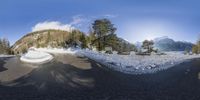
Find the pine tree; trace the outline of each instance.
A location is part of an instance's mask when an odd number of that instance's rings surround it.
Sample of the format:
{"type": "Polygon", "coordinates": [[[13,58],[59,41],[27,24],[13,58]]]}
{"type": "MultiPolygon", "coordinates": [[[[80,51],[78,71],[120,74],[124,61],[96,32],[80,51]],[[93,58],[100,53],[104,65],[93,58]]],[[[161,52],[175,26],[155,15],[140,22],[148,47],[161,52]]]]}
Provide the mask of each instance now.
{"type": "Polygon", "coordinates": [[[3,45],[1,37],[0,39],[0,54],[4,53],[3,52],[3,45]]]}
{"type": "Polygon", "coordinates": [[[0,39],[0,54],[9,54],[10,52],[10,44],[8,40],[9,39],[4,38],[2,39],[0,39]]]}
{"type": "Polygon", "coordinates": [[[153,51],[153,46],[154,42],[152,41],[144,40],[146,41],[143,41],[142,47],[144,48],[142,49],[147,49],[147,52],[150,53],[153,51]]]}
{"type": "Polygon", "coordinates": [[[192,49],[192,53],[197,54],[198,54],[198,46],[197,45],[193,45],[192,49]]]}
{"type": "Polygon", "coordinates": [[[92,27],[94,31],[94,35],[95,34],[97,38],[96,40],[98,44],[98,50],[100,51],[104,49],[105,47],[106,39],[105,39],[107,35],[111,34],[115,34],[113,33],[117,30],[116,29],[113,24],[112,24],[110,20],[106,19],[98,19],[97,21],[96,19],[92,25],[93,25],[92,27]]]}
{"type": "Polygon", "coordinates": [[[50,37],[51,39],[50,32],[48,31],[46,40],[46,44],[49,45],[49,41],[50,43],[51,41],[50,37]]]}
{"type": "Polygon", "coordinates": [[[87,43],[86,38],[84,34],[82,34],[80,38],[81,46],[82,50],[84,48],[87,48],[87,43]]]}

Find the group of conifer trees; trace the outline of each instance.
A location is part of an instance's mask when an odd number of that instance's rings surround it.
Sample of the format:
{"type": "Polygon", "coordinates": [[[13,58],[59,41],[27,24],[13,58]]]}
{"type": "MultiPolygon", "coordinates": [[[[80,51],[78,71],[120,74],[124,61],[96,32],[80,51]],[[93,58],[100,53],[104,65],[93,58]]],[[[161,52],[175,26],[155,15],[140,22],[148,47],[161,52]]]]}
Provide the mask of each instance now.
{"type": "Polygon", "coordinates": [[[193,45],[192,49],[192,53],[199,54],[200,54],[200,41],[199,39],[195,45],[193,45]]]}
{"type": "Polygon", "coordinates": [[[9,54],[10,52],[10,44],[8,40],[9,39],[4,38],[0,38],[0,54],[9,54]]]}
{"type": "Polygon", "coordinates": [[[123,41],[119,38],[117,36],[115,33],[115,31],[118,29],[114,27],[114,23],[113,25],[110,20],[106,19],[97,19],[90,25],[92,25],[89,30],[88,34],[86,34],[82,32],[75,30],[72,31],[69,36],[67,40],[66,38],[65,45],[66,43],[67,47],[75,47],[80,46],[82,48],[95,48],[99,51],[105,50],[105,47],[112,47],[113,50],[120,51],[127,51],[134,50],[134,45],[123,41]]]}
{"type": "MultiPolygon", "coordinates": [[[[126,42],[128,41],[123,41],[120,37],[119,39],[115,33],[115,32],[117,29],[111,22],[110,20],[106,19],[97,19],[92,23],[90,28],[89,33],[84,33],[76,29],[71,31],[68,36],[59,36],[60,38],[56,40],[57,39],[54,39],[55,34],[50,33],[50,31],[48,31],[47,35],[44,37],[41,36],[37,37],[37,39],[36,43],[33,43],[33,41],[27,41],[31,43],[26,43],[26,44],[23,51],[25,51],[26,52],[28,48],[32,46],[41,47],[45,47],[49,46],[56,47],[67,47],[65,48],[72,47],[76,47],[78,46],[82,48],[82,49],[87,48],[95,48],[99,51],[105,50],[105,47],[112,47],[112,50],[121,51],[127,51],[134,50],[134,45],[129,43],[126,42]]],[[[0,54],[8,54],[11,52],[10,48],[10,44],[8,40],[4,38],[3,38],[1,39],[0,40],[0,54]]],[[[60,32],[59,30],[57,33],[60,32]]]]}

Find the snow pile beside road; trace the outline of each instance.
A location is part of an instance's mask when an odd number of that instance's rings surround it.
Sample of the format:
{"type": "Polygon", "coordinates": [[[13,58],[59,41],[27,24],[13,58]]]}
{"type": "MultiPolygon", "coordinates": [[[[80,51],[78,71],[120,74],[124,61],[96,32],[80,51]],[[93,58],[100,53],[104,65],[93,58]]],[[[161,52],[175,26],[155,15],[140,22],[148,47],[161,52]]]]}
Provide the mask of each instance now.
{"type": "Polygon", "coordinates": [[[70,48],[67,49],[63,48],[32,48],[36,51],[38,51],[50,53],[65,53],[74,54],[78,52],[78,49],[74,49],[70,48]]]}
{"type": "Polygon", "coordinates": [[[185,55],[181,52],[166,52],[166,55],[159,55],[153,54],[155,55],[146,56],[136,55],[131,53],[131,55],[125,55],[111,54],[107,54],[100,52],[90,50],[72,49],[73,48],[65,49],[48,49],[44,48],[42,49],[38,49],[36,50],[54,53],[63,53],[74,54],[80,56],[85,56],[98,62],[112,69],[126,73],[133,74],[153,73],[161,70],[163,70],[171,67],[188,60],[196,58],[200,58],[200,55],[185,55]]]}
{"type": "Polygon", "coordinates": [[[21,56],[20,60],[24,62],[33,63],[44,63],[52,60],[53,58],[53,56],[47,53],[38,51],[29,50],[27,53],[21,56]]]}
{"type": "Polygon", "coordinates": [[[98,62],[111,68],[125,73],[134,74],[152,73],[172,67],[185,61],[196,58],[200,58],[200,55],[184,55],[183,53],[177,52],[166,52],[166,55],[158,55],[144,56],[132,54],[133,55],[125,55],[109,54],[101,53],[93,51],[88,50],[84,50],[80,52],[83,55],[98,62]]]}

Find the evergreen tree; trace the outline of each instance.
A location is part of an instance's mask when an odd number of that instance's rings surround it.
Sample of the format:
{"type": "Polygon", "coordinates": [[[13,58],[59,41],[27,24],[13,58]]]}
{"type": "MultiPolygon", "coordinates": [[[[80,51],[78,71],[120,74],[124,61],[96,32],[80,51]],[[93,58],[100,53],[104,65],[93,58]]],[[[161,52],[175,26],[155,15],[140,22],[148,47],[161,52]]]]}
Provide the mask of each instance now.
{"type": "Polygon", "coordinates": [[[197,54],[198,54],[198,46],[196,45],[195,44],[192,48],[192,53],[197,54]]]}
{"type": "Polygon", "coordinates": [[[87,43],[86,38],[84,34],[82,34],[80,38],[81,46],[82,50],[84,48],[87,48],[87,43]]]}
{"type": "Polygon", "coordinates": [[[192,49],[192,53],[199,54],[200,52],[200,38],[195,45],[193,45],[192,49]]]}
{"type": "Polygon", "coordinates": [[[97,38],[96,40],[98,44],[98,50],[100,51],[104,49],[105,47],[106,40],[106,36],[110,34],[115,34],[113,33],[117,30],[116,29],[113,24],[112,24],[110,20],[106,19],[97,19],[99,20],[95,20],[93,24],[92,24],[93,26],[92,27],[94,31],[94,35],[95,34],[97,38]]]}
{"type": "Polygon", "coordinates": [[[5,38],[1,39],[0,37],[0,54],[9,54],[10,52],[10,44],[8,40],[8,39],[5,38]]]}
{"type": "Polygon", "coordinates": [[[3,44],[1,38],[0,39],[0,54],[4,53],[3,52],[3,44]]]}
{"type": "Polygon", "coordinates": [[[82,33],[77,30],[72,30],[72,31],[69,35],[67,41],[66,39],[66,44],[70,47],[77,47],[79,40],[80,42],[80,37],[81,35],[80,34],[82,33]]]}
{"type": "Polygon", "coordinates": [[[153,51],[153,47],[154,43],[155,42],[146,40],[144,41],[143,42],[142,47],[143,49],[147,49],[147,52],[150,53],[153,51]]]}
{"type": "Polygon", "coordinates": [[[109,46],[113,48],[113,50],[117,50],[117,48],[119,45],[120,40],[119,42],[118,40],[118,36],[117,38],[116,34],[112,34],[114,33],[110,34],[106,36],[105,37],[104,45],[107,46],[109,46]]]}
{"type": "Polygon", "coordinates": [[[198,40],[196,45],[197,47],[197,52],[199,55],[200,51],[200,40],[198,40]]]}
{"type": "Polygon", "coordinates": [[[49,41],[50,43],[51,41],[50,37],[51,39],[50,32],[48,31],[46,40],[46,44],[49,45],[49,41]]]}
{"type": "Polygon", "coordinates": [[[87,39],[91,50],[92,48],[92,46],[97,46],[97,42],[95,41],[97,38],[95,35],[93,30],[92,29],[92,28],[89,29],[89,34],[88,39],[87,39]]]}
{"type": "Polygon", "coordinates": [[[89,31],[89,43],[92,44],[93,44],[94,40],[96,39],[96,37],[94,33],[94,32],[90,26],[89,31]]]}

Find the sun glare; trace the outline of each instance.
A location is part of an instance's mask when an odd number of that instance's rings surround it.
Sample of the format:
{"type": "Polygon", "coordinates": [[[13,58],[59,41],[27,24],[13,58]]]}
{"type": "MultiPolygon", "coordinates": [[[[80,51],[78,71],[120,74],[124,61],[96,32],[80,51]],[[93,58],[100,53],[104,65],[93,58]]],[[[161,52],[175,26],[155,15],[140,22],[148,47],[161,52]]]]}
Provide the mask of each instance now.
{"type": "Polygon", "coordinates": [[[170,26],[169,23],[167,23],[159,21],[142,21],[142,22],[131,24],[133,25],[129,25],[132,27],[129,27],[128,33],[132,33],[132,37],[134,37],[135,41],[142,41],[148,39],[146,40],[151,40],[155,38],[165,36],[169,36],[171,32],[169,31],[171,31],[169,27],[170,26]]]}

